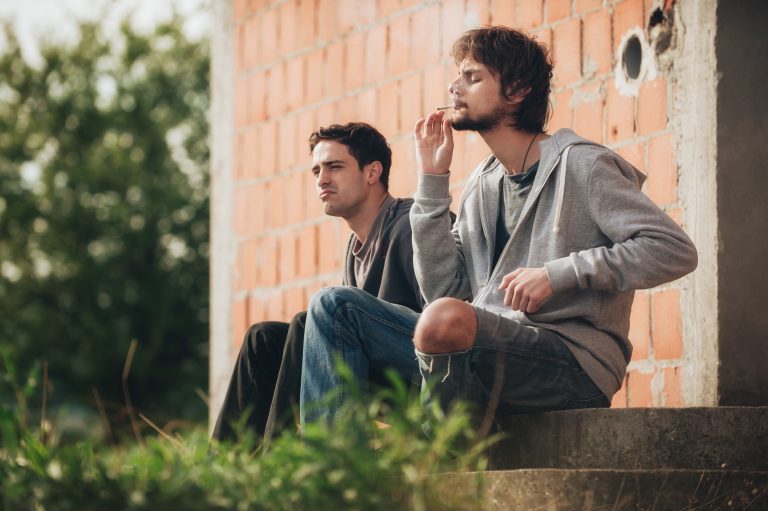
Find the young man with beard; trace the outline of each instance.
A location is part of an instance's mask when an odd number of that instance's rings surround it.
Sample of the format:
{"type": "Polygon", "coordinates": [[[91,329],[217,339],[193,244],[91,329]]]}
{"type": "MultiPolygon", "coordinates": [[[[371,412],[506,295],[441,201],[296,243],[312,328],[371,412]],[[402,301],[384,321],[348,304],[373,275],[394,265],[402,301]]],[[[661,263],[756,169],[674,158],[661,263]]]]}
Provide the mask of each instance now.
{"type": "MultiPolygon", "coordinates": [[[[343,284],[412,311],[420,311],[424,304],[413,272],[411,234],[408,213],[413,203],[412,199],[395,199],[388,191],[391,151],[383,135],[371,126],[364,123],[350,123],[322,128],[312,133],[309,142],[317,192],[327,215],[343,218],[352,232],[346,248],[343,284]]],[[[306,313],[301,311],[290,323],[264,322],[250,326],[239,353],[222,408],[213,432],[213,439],[221,440],[236,440],[235,425],[247,411],[246,427],[267,440],[293,422],[293,409],[298,405],[305,319],[306,313]]],[[[373,380],[386,383],[382,373],[374,371],[371,376],[373,380]]]]}
{"type": "Polygon", "coordinates": [[[633,349],[628,339],[629,317],[635,289],[649,288],[683,276],[697,266],[696,250],[684,231],[639,190],[645,177],[617,154],[566,129],[545,134],[552,67],[545,48],[526,35],[502,26],[470,30],[455,42],[451,52],[460,70],[449,89],[452,104],[419,120],[414,128],[419,182],[410,216],[413,232],[416,275],[428,305],[422,314],[397,308],[352,289],[329,288],[311,298],[307,319],[301,397],[302,420],[332,422],[345,393],[332,369],[334,356],[340,354],[361,381],[372,367],[395,366],[407,378],[420,369],[425,402],[436,400],[445,410],[457,398],[474,406],[474,417],[483,435],[497,419],[524,412],[609,406],[612,395],[620,388],[633,349]],[[460,201],[455,226],[448,221],[450,168],[453,149],[452,129],[477,131],[493,153],[471,174],[460,201]],[[318,407],[311,405],[332,389],[341,396],[331,405],[318,407]]]}

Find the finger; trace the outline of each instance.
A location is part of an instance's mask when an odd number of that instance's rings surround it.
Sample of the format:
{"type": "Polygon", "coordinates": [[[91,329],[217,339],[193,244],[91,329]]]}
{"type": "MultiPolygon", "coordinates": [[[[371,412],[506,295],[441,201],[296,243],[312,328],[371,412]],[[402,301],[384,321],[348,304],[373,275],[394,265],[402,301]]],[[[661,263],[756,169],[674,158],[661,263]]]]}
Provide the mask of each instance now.
{"type": "Polygon", "coordinates": [[[534,313],[538,311],[540,307],[541,303],[538,299],[531,298],[528,303],[526,308],[528,313],[534,313]]]}
{"type": "Polygon", "coordinates": [[[514,292],[514,287],[510,286],[506,288],[506,290],[504,298],[504,304],[507,306],[511,306],[514,292]]]}
{"type": "Polygon", "coordinates": [[[513,275],[514,274],[510,273],[503,276],[499,289],[504,289],[508,287],[510,282],[513,278],[513,275]]]}
{"type": "Polygon", "coordinates": [[[422,130],[425,123],[425,118],[421,118],[416,121],[414,128],[414,133],[416,137],[417,140],[422,140],[423,136],[422,130]]]}
{"type": "Polygon", "coordinates": [[[530,298],[528,295],[524,295],[520,298],[518,310],[522,312],[529,312],[530,298]]]}
{"type": "Polygon", "coordinates": [[[434,113],[434,112],[429,115],[429,116],[427,120],[427,133],[428,135],[432,135],[436,134],[437,129],[436,122],[439,113],[434,113]]]}
{"type": "Polygon", "coordinates": [[[445,137],[445,144],[448,149],[453,149],[452,126],[449,118],[444,117],[442,121],[442,130],[445,137]]]}
{"type": "Polygon", "coordinates": [[[510,306],[514,310],[520,310],[520,303],[524,295],[524,290],[521,289],[520,286],[515,287],[510,306]]]}

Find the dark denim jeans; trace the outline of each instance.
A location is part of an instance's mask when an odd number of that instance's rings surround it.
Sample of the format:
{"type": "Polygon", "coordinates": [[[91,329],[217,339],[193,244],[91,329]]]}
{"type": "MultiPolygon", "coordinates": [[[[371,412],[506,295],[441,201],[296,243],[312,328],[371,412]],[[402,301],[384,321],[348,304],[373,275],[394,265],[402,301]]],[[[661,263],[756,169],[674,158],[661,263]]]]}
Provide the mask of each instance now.
{"type": "Polygon", "coordinates": [[[340,356],[353,373],[358,384],[365,391],[371,368],[393,368],[407,380],[414,381],[422,377],[422,398],[426,405],[436,399],[445,411],[456,399],[468,402],[478,420],[490,413],[495,420],[517,413],[575,408],[608,406],[609,402],[582,369],[560,337],[546,329],[524,325],[517,321],[476,308],[478,327],[473,347],[467,351],[434,355],[415,353],[412,338],[419,315],[407,308],[382,301],[355,288],[339,287],[320,290],[310,301],[306,325],[300,407],[301,423],[322,420],[331,424],[348,394],[335,370],[335,357],[340,356]],[[333,391],[334,400],[322,400],[333,391]]]}

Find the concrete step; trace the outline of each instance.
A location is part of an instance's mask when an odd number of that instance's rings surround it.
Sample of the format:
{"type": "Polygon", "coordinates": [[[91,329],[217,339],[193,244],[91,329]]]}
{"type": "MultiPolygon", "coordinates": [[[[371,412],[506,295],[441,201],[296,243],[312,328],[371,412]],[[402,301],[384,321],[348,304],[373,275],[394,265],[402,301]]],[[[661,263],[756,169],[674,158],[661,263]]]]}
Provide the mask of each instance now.
{"type": "Polygon", "coordinates": [[[743,510],[755,511],[768,509],[768,472],[680,470],[523,469],[519,470],[470,473],[441,474],[440,480],[450,495],[466,497],[478,503],[476,509],[486,511],[517,510],[568,511],[640,511],[678,511],[743,510]]]}
{"type": "Polygon", "coordinates": [[[548,468],[577,469],[694,469],[744,471],[768,471],[768,407],[717,407],[713,408],[665,408],[589,409],[522,415],[505,422],[504,429],[508,436],[490,450],[490,469],[548,468]]]}

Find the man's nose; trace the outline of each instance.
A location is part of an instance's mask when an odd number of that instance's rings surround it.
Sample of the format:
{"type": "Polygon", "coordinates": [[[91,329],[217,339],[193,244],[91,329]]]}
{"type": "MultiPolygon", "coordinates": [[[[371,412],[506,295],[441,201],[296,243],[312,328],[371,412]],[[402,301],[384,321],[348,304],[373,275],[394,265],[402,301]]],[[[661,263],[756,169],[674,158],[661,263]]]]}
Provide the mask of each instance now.
{"type": "Polygon", "coordinates": [[[459,79],[457,78],[449,84],[448,90],[449,94],[453,95],[459,93],[459,79]]]}
{"type": "Polygon", "coordinates": [[[317,173],[316,178],[316,184],[319,188],[323,186],[329,182],[329,173],[325,171],[325,170],[321,168],[319,172],[317,173]]]}

